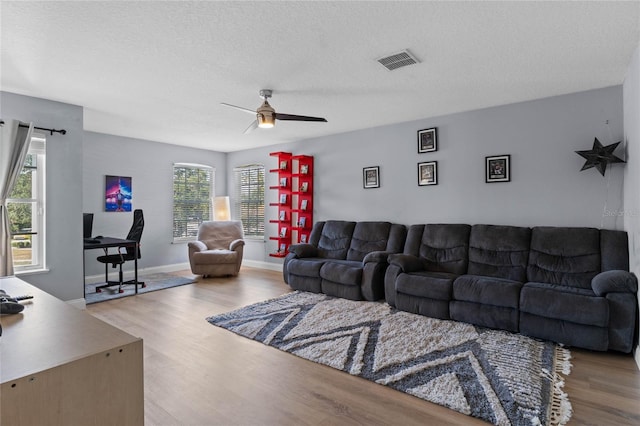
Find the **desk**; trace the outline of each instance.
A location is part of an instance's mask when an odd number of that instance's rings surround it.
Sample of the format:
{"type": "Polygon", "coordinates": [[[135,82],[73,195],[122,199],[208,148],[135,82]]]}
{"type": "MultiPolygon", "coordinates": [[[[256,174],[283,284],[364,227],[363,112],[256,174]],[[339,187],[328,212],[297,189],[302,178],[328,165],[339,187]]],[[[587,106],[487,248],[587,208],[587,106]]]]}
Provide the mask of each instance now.
{"type": "Polygon", "coordinates": [[[0,316],[3,331],[0,340],[0,425],[142,425],[144,420],[143,341],[90,315],[15,277],[1,277],[0,287],[10,295],[32,294],[35,298],[28,302],[22,302],[26,308],[19,314],[0,316]]]}
{"type": "MultiPolygon", "coordinates": [[[[90,243],[84,242],[84,251],[94,249],[106,249],[116,247],[134,247],[135,251],[134,268],[135,294],[139,293],[138,292],[138,254],[138,243],[134,240],[121,239],[117,238],[109,237],[104,237],[99,239],[100,242],[96,243],[90,243]]],[[[83,278],[84,276],[84,254],[83,256],[83,278]]]]}

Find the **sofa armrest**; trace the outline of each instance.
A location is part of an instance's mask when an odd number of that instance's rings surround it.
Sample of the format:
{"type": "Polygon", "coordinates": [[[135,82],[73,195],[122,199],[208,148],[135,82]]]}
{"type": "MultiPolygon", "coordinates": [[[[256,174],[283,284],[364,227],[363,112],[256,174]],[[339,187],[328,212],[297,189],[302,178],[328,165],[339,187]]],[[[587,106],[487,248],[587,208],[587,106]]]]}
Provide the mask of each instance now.
{"type": "Polygon", "coordinates": [[[298,258],[313,257],[318,257],[318,252],[317,247],[310,244],[303,243],[299,244],[289,245],[289,252],[295,254],[298,258]]]}
{"type": "Polygon", "coordinates": [[[615,292],[619,293],[623,292],[628,293],[636,293],[638,289],[638,285],[636,276],[633,273],[622,270],[611,270],[600,273],[593,278],[591,282],[592,289],[596,295],[603,296],[609,293],[615,292]]]}
{"type": "Polygon", "coordinates": [[[387,263],[388,257],[388,256],[393,253],[386,251],[374,251],[369,253],[365,256],[363,260],[363,264],[370,263],[387,263]]]}
{"type": "Polygon", "coordinates": [[[204,242],[200,241],[192,241],[188,243],[189,250],[193,252],[199,252],[206,251],[208,248],[204,242]]]}
{"type": "Polygon", "coordinates": [[[404,254],[392,254],[388,256],[388,260],[389,264],[394,265],[400,268],[402,272],[407,273],[419,271],[425,269],[423,261],[417,257],[412,255],[404,254]]]}
{"type": "Polygon", "coordinates": [[[245,243],[243,239],[237,239],[233,241],[230,244],[229,250],[235,251],[236,249],[245,245],[245,243]]]}

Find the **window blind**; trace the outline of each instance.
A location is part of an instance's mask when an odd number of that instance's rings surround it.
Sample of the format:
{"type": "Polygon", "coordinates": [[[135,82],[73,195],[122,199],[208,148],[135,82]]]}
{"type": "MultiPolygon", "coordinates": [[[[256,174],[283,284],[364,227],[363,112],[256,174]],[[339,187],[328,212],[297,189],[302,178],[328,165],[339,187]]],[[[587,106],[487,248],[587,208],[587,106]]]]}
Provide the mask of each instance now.
{"type": "Polygon", "coordinates": [[[215,195],[215,169],[209,166],[183,163],[176,163],[173,167],[173,241],[191,240],[196,237],[200,224],[204,221],[212,220],[212,200],[215,195]]]}
{"type": "Polygon", "coordinates": [[[263,165],[250,165],[234,168],[235,191],[234,202],[234,217],[239,218],[242,222],[245,236],[252,237],[264,237],[264,226],[265,216],[264,212],[265,204],[265,170],[263,165]]]}

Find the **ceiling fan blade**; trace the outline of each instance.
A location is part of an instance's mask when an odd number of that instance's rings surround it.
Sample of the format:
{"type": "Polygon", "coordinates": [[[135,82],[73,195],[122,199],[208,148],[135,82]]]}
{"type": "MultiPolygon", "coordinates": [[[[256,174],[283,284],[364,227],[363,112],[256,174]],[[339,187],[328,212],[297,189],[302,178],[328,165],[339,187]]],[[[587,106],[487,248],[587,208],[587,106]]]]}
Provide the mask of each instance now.
{"type": "Polygon", "coordinates": [[[258,121],[256,120],[255,119],[243,133],[246,134],[250,133],[258,127],[258,121]]]}
{"type": "Polygon", "coordinates": [[[301,121],[302,121],[328,122],[325,118],[305,116],[288,114],[279,113],[275,113],[275,118],[278,120],[301,121]]]}
{"type": "Polygon", "coordinates": [[[221,105],[222,105],[240,110],[246,112],[256,115],[256,111],[241,107],[225,103],[221,103],[221,105]]]}

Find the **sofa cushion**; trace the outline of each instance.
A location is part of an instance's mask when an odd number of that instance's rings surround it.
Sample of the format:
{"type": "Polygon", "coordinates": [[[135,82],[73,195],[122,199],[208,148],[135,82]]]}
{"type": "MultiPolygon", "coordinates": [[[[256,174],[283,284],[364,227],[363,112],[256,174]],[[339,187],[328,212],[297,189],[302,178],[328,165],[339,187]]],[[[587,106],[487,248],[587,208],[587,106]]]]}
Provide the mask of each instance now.
{"type": "Polygon", "coordinates": [[[357,222],[353,231],[353,234],[346,258],[347,260],[356,261],[362,261],[367,254],[374,251],[382,251],[386,250],[391,226],[390,222],[357,222]]]}
{"type": "Polygon", "coordinates": [[[529,282],[525,284],[520,293],[520,311],[539,316],[592,326],[607,327],[609,322],[609,306],[606,298],[597,296],[591,290],[546,283],[529,282]]]}
{"type": "Polygon", "coordinates": [[[457,278],[458,275],[441,272],[431,272],[426,271],[407,274],[400,274],[396,281],[396,289],[398,293],[402,293],[408,295],[447,301],[451,299],[453,281],[457,278]]]}
{"type": "Polygon", "coordinates": [[[470,225],[460,224],[428,224],[424,226],[424,231],[419,249],[419,257],[425,259],[426,268],[430,271],[437,272],[444,272],[459,275],[466,273],[468,262],[468,251],[469,243],[470,225]]]}
{"type": "Polygon", "coordinates": [[[600,255],[600,237],[599,230],[591,228],[536,227],[532,229],[531,245],[527,275],[528,281],[550,283],[579,288],[590,289],[593,277],[599,273],[601,268],[600,255]]]}
{"type": "Polygon", "coordinates": [[[528,262],[531,233],[531,228],[510,226],[482,225],[474,225],[471,229],[469,244],[469,259],[468,274],[504,278],[521,282],[526,282],[526,270],[528,262]]]}
{"type": "Polygon", "coordinates": [[[316,258],[310,258],[298,259],[294,258],[289,261],[287,266],[289,274],[301,276],[320,278],[320,270],[322,266],[326,261],[326,259],[316,258]]]}
{"type": "Polygon", "coordinates": [[[351,243],[351,240],[356,223],[344,221],[325,221],[318,243],[318,257],[330,259],[346,259],[347,253],[351,243]]]}
{"type": "Polygon", "coordinates": [[[360,285],[362,281],[362,262],[352,261],[326,261],[320,270],[320,278],[345,285],[360,285]]]}
{"type": "Polygon", "coordinates": [[[497,306],[518,309],[521,289],[524,283],[516,281],[500,278],[479,276],[475,275],[464,275],[457,278],[453,284],[453,299],[458,301],[473,302],[485,305],[497,306]]]}

